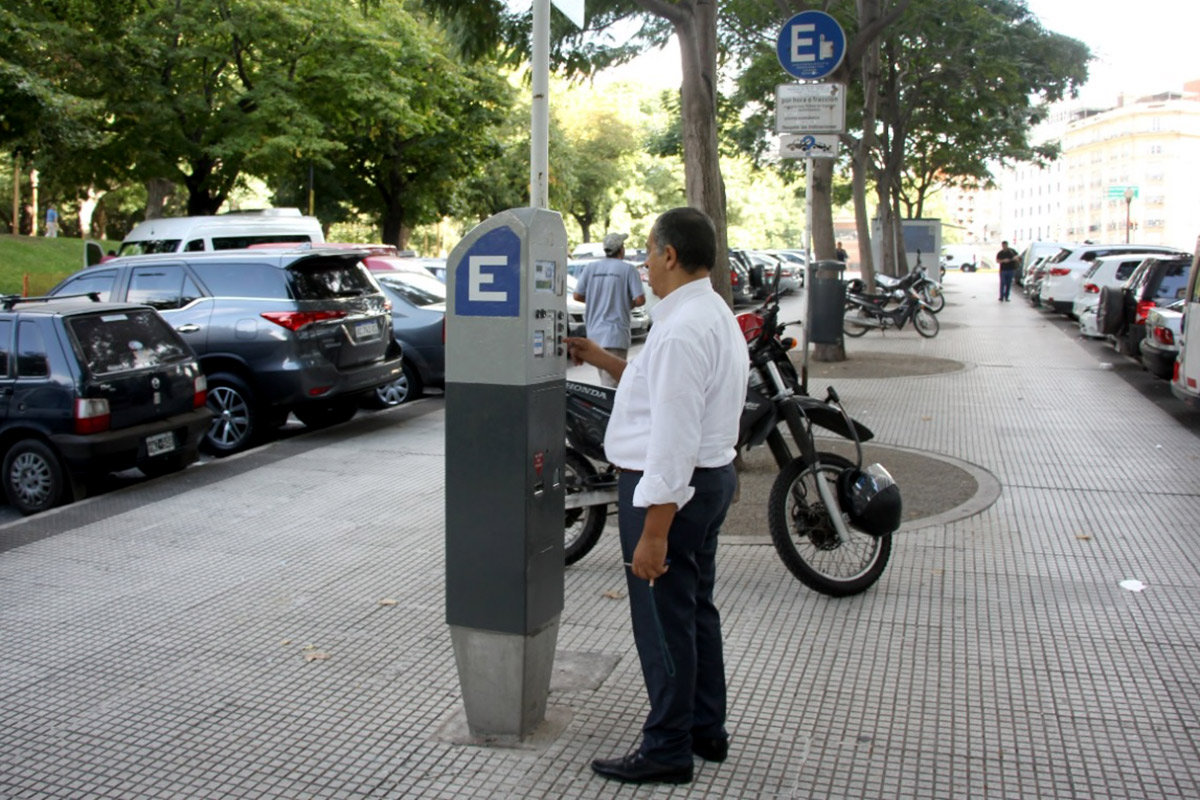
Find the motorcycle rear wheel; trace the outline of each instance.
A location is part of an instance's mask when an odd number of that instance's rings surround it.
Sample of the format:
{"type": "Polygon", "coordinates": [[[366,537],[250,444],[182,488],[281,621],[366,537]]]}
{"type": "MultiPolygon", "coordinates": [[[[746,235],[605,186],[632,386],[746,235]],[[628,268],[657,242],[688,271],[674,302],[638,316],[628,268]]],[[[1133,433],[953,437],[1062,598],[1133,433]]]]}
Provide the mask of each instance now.
{"type": "Polygon", "coordinates": [[[774,546],[786,566],[805,586],[829,596],[842,597],[861,593],[877,582],[887,565],[892,544],[892,534],[876,537],[855,529],[846,521],[850,542],[841,544],[815,484],[816,479],[827,480],[836,494],[835,480],[843,469],[855,466],[849,460],[831,453],[819,453],[820,467],[819,474],[802,458],[797,458],[785,466],[775,480],[769,497],[768,520],[774,546]]]}
{"type": "MultiPolygon", "coordinates": [[[[607,504],[601,504],[580,508],[567,509],[565,515],[564,549],[565,553],[565,564],[570,565],[580,560],[592,550],[599,540],[604,528],[607,512],[607,504]]],[[[594,478],[598,472],[588,459],[574,450],[568,449],[565,455],[564,483],[567,496],[584,491],[590,478],[594,478]]]]}
{"type": "Polygon", "coordinates": [[[928,338],[932,338],[936,336],[940,329],[940,324],[937,318],[933,313],[926,309],[920,307],[913,316],[913,323],[916,330],[921,336],[928,338]]]}
{"type": "Polygon", "coordinates": [[[861,308],[856,307],[852,311],[848,309],[843,319],[843,331],[844,335],[856,338],[865,335],[873,326],[864,325],[857,320],[870,319],[870,315],[861,308]]]}

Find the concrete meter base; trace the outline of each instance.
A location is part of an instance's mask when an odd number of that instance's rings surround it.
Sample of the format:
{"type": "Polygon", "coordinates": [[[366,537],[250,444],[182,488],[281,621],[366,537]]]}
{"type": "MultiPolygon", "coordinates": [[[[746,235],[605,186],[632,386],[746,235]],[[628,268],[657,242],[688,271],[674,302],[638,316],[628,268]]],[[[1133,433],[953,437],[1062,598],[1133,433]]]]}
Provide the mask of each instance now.
{"type": "Polygon", "coordinates": [[[451,625],[450,630],[469,729],[472,735],[483,737],[526,737],[545,719],[560,617],[556,615],[533,634],[512,634],[451,625]]]}

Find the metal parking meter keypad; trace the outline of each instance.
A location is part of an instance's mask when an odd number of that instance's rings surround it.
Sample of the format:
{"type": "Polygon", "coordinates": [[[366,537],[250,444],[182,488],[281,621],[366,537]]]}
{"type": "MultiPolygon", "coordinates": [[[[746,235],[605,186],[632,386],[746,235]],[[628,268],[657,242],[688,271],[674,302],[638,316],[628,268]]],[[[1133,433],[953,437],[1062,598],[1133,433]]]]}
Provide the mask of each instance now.
{"type": "Polygon", "coordinates": [[[455,249],[448,260],[449,297],[446,348],[446,605],[469,728],[479,736],[526,736],[544,717],[563,596],[563,487],[566,351],[566,235],[560,214],[540,209],[514,209],[497,214],[472,230],[455,249]]]}

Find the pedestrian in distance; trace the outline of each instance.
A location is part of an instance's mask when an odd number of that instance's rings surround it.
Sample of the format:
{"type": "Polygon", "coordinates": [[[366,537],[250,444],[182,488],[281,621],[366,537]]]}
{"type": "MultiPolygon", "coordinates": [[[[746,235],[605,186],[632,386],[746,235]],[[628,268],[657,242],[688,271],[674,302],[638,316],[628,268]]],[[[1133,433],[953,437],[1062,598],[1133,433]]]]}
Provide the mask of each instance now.
{"type": "Polygon", "coordinates": [[[633,633],[650,704],[640,746],[626,756],[592,761],[592,769],[602,777],[630,783],[687,783],[693,778],[693,754],[714,763],[726,760],[729,744],[726,722],[726,683],[719,613],[714,603],[717,539],[735,490],[734,455],[749,369],[748,348],[732,313],[709,279],[716,254],[716,228],[700,210],[676,207],[658,217],[647,240],[649,284],[660,300],[653,310],[654,322],[640,355],[627,362],[587,339],[567,338],[571,359],[607,371],[619,385],[605,440],[606,457],[619,468],[618,523],[625,566],[633,633]]]}
{"type": "Polygon", "coordinates": [[[836,259],[844,263],[847,263],[849,258],[848,252],[844,248],[841,242],[839,240],[836,244],[836,259]]]}
{"type": "Polygon", "coordinates": [[[1014,280],[1019,261],[1019,254],[1009,246],[1008,241],[1002,241],[1002,249],[996,253],[996,259],[1000,275],[1000,284],[999,301],[1009,301],[1011,288],[1014,280]]]}
{"type": "MultiPolygon", "coordinates": [[[[588,263],[584,268],[575,289],[574,300],[586,303],[584,319],[587,337],[619,358],[625,359],[632,342],[631,325],[632,308],[644,305],[645,295],[640,275],[636,267],[624,260],[624,243],[629,234],[609,232],[603,240],[604,258],[588,263]]],[[[600,375],[602,385],[616,386],[615,380],[602,369],[600,375]]]]}
{"type": "Polygon", "coordinates": [[[59,220],[58,214],[55,207],[52,204],[47,207],[45,218],[46,224],[46,237],[51,238],[57,238],[58,234],[59,220]]]}

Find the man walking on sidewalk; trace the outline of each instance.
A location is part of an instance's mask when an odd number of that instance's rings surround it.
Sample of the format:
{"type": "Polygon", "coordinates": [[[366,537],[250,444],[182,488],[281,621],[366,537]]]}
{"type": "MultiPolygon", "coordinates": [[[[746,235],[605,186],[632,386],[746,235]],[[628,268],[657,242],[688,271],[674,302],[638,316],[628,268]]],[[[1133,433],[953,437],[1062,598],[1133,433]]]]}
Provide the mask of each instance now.
{"type": "Polygon", "coordinates": [[[727,756],[726,687],[719,613],[714,603],[715,561],[718,533],[730,505],[737,479],[732,464],[749,369],[747,345],[729,308],[710,283],[709,274],[716,256],[716,231],[710,219],[696,208],[675,208],[658,217],[647,240],[647,263],[651,288],[661,299],[653,310],[655,323],[638,358],[628,363],[586,339],[568,338],[571,358],[609,372],[619,385],[605,440],[606,457],[619,469],[618,523],[626,573],[634,637],[650,702],[640,747],[624,757],[593,760],[592,769],[603,777],[630,783],[688,783],[693,777],[693,754],[708,761],[723,762],[727,756]]]}
{"type": "Polygon", "coordinates": [[[1002,249],[996,254],[996,259],[1000,272],[1000,288],[999,301],[1009,301],[1011,288],[1019,261],[1019,254],[1009,246],[1008,241],[1002,241],[1002,249]]]}
{"type": "MultiPolygon", "coordinates": [[[[610,233],[603,240],[605,258],[589,263],[583,270],[574,293],[574,299],[585,304],[585,324],[587,337],[620,359],[625,359],[632,342],[631,327],[632,308],[645,304],[645,296],[640,275],[633,265],[623,260],[624,244],[628,234],[610,233]]],[[[618,385],[608,373],[601,369],[600,378],[603,385],[612,387],[618,385]]]]}

